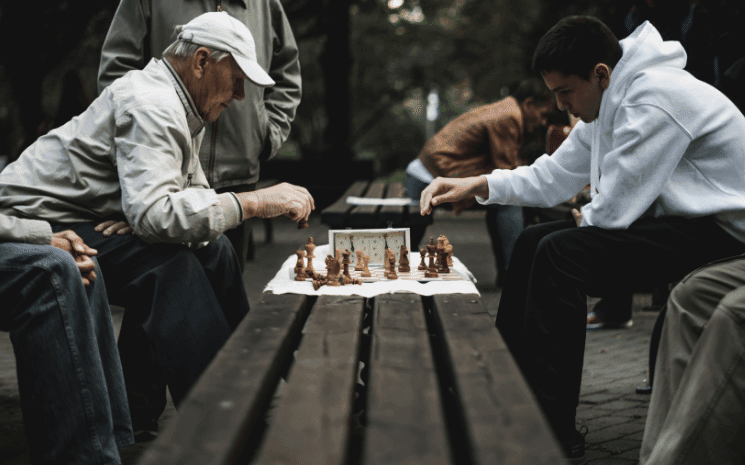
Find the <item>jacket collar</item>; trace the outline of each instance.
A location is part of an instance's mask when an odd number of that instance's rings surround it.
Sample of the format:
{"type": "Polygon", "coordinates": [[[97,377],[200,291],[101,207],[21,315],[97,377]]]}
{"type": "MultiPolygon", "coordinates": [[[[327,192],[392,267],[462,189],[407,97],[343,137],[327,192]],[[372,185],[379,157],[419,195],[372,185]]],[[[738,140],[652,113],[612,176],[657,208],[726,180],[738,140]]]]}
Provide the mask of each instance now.
{"type": "Polygon", "coordinates": [[[169,72],[167,74],[171,80],[182,103],[186,112],[187,122],[192,138],[196,137],[199,132],[204,128],[204,121],[198,113],[194,103],[183,82],[178,74],[166,58],[159,61],[163,63],[169,72]]]}

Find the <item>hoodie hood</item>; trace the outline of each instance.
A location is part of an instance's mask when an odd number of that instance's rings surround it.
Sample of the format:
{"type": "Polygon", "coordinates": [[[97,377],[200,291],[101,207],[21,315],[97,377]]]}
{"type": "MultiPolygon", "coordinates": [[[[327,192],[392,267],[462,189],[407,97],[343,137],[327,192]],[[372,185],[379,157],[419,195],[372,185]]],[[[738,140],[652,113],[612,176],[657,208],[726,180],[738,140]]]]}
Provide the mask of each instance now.
{"type": "Polygon", "coordinates": [[[636,79],[644,73],[660,68],[668,68],[683,69],[687,61],[687,55],[681,44],[676,41],[664,41],[655,27],[646,20],[630,35],[619,42],[623,52],[622,57],[612,71],[610,86],[604,93],[601,103],[601,108],[599,119],[603,121],[615,112],[626,94],[628,89],[636,79]]]}

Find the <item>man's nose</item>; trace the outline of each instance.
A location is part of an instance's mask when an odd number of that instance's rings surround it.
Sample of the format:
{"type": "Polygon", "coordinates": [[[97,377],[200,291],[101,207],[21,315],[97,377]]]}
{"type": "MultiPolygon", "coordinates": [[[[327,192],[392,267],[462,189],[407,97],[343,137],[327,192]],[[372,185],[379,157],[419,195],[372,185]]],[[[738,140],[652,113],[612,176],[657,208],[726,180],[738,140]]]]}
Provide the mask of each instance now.
{"type": "Polygon", "coordinates": [[[566,109],[566,106],[564,102],[557,96],[556,98],[557,106],[558,110],[562,111],[566,109]]]}

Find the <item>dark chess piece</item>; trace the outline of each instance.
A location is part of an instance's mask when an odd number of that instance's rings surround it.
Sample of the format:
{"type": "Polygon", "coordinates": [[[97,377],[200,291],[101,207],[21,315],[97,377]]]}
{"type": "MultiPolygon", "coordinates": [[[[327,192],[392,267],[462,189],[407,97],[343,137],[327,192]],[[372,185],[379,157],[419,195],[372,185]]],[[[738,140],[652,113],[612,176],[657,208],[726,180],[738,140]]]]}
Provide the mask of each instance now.
{"type": "Polygon", "coordinates": [[[447,258],[447,254],[445,242],[445,237],[441,235],[438,239],[437,254],[438,254],[439,262],[438,273],[450,273],[450,269],[448,267],[447,258]]]}
{"type": "Polygon", "coordinates": [[[389,258],[389,272],[388,272],[386,277],[391,280],[395,280],[399,278],[398,277],[396,273],[395,260],[395,256],[392,252],[389,258]]]}
{"type": "Polygon", "coordinates": [[[408,255],[408,251],[405,245],[401,245],[400,250],[399,261],[399,265],[398,272],[410,272],[410,270],[408,255]]]}
{"type": "Polygon", "coordinates": [[[339,277],[341,266],[339,261],[332,255],[328,255],[325,261],[328,272],[327,277],[327,286],[340,286],[339,277]]]}
{"type": "Polygon", "coordinates": [[[425,262],[426,250],[426,248],[421,248],[420,251],[421,261],[418,267],[418,270],[423,271],[427,269],[427,266],[425,262]]]}
{"type": "Polygon", "coordinates": [[[435,259],[437,248],[437,246],[434,242],[434,240],[431,236],[430,243],[426,246],[428,254],[429,264],[425,273],[425,278],[435,278],[439,277],[435,263],[435,259]]]}
{"type": "Polygon", "coordinates": [[[343,258],[342,263],[343,267],[343,271],[342,276],[347,278],[351,278],[351,276],[349,270],[349,265],[351,264],[350,255],[351,257],[351,253],[347,248],[342,254],[343,258]]]}
{"type": "Polygon", "coordinates": [[[297,256],[297,260],[296,265],[294,269],[295,275],[296,275],[294,279],[297,281],[304,281],[307,276],[305,271],[304,260],[304,252],[305,251],[301,250],[296,251],[297,256]]]}

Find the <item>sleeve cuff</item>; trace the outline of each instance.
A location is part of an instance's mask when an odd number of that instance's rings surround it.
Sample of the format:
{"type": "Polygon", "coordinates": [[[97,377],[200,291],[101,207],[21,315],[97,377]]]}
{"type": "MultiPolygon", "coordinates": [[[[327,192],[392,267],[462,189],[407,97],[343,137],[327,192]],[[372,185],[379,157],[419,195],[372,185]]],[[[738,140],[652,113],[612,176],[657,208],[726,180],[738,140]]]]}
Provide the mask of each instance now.
{"type": "Polygon", "coordinates": [[[231,229],[239,225],[243,220],[243,214],[242,209],[238,200],[234,193],[228,192],[218,195],[222,212],[225,219],[225,230],[231,229]]]}

